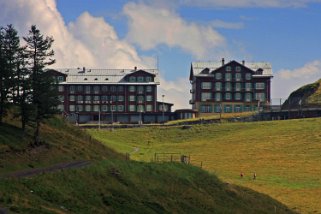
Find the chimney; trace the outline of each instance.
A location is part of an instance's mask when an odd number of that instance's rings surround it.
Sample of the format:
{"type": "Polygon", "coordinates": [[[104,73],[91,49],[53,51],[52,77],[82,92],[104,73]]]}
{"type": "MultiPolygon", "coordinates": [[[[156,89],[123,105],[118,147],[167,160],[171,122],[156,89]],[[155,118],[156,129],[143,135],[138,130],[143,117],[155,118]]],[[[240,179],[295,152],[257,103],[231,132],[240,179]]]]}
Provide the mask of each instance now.
{"type": "Polygon", "coordinates": [[[83,69],[84,74],[86,70],[84,66],[83,69]]]}
{"type": "Polygon", "coordinates": [[[135,72],[137,69],[136,65],[134,68],[135,72]]]}
{"type": "Polygon", "coordinates": [[[222,58],[222,67],[225,63],[225,60],[226,59],[222,58]]]}
{"type": "Polygon", "coordinates": [[[245,60],[242,60],[242,65],[245,65],[245,60]]]}

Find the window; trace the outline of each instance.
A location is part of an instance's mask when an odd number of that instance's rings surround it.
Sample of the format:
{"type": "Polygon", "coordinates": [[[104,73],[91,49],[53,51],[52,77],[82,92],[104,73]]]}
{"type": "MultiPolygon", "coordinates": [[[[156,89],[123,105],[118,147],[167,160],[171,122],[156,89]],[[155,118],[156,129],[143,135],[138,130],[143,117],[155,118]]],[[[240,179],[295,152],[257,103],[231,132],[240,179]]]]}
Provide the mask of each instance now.
{"type": "Polygon", "coordinates": [[[252,87],[252,84],[250,83],[245,83],[245,87],[246,91],[251,91],[252,87]]]}
{"type": "Polygon", "coordinates": [[[201,93],[201,101],[207,101],[207,100],[211,99],[211,93],[201,93]]]}
{"type": "Polygon", "coordinates": [[[258,89],[264,89],[265,87],[265,83],[255,83],[255,88],[258,89]]]}
{"type": "Polygon", "coordinates": [[[75,93],[75,86],[70,86],[70,93],[75,93]]]}
{"type": "Polygon", "coordinates": [[[225,90],[227,91],[231,91],[231,83],[227,82],[226,84],[225,82],[225,90]]]}
{"type": "Polygon", "coordinates": [[[220,91],[222,86],[221,82],[216,82],[215,85],[215,89],[216,91],[220,91]]]}
{"type": "Polygon", "coordinates": [[[144,87],[142,86],[138,86],[137,89],[139,94],[143,94],[144,92],[144,87]]]}
{"type": "Polygon", "coordinates": [[[222,111],[221,106],[220,104],[215,104],[214,107],[214,112],[216,113],[220,113],[222,111]]]}
{"type": "Polygon", "coordinates": [[[85,96],[85,103],[91,103],[91,96],[87,96],[89,95],[85,96]]]}
{"type": "Polygon", "coordinates": [[[255,95],[255,99],[262,102],[265,101],[265,93],[256,93],[255,95]]]}
{"type": "Polygon", "coordinates": [[[149,95],[146,96],[146,101],[153,101],[153,96],[149,95]]]}
{"type": "Polygon", "coordinates": [[[108,90],[108,86],[102,86],[102,92],[107,92],[108,90]]]}
{"type": "Polygon", "coordinates": [[[61,105],[61,104],[57,106],[57,109],[60,111],[64,111],[64,105],[61,105]]]}
{"type": "Polygon", "coordinates": [[[251,102],[252,100],[252,94],[250,93],[246,93],[245,96],[245,101],[247,102],[251,102]]]}
{"type": "Polygon", "coordinates": [[[212,112],[212,106],[208,105],[201,105],[201,109],[200,109],[202,113],[208,113],[212,112]]]}
{"type": "Polygon", "coordinates": [[[69,105],[69,110],[70,112],[74,112],[75,110],[75,105],[69,105]]]}
{"type": "Polygon", "coordinates": [[[241,93],[235,93],[235,100],[241,100],[241,93]]]}
{"type": "Polygon", "coordinates": [[[91,89],[90,86],[85,86],[85,93],[87,94],[91,93],[91,89]]]}
{"type": "Polygon", "coordinates": [[[225,105],[224,108],[224,112],[227,113],[231,113],[232,111],[232,106],[230,105],[225,105]]]}
{"type": "Polygon", "coordinates": [[[114,102],[118,101],[117,100],[117,96],[113,95],[111,97],[111,101],[114,102]]]}
{"type": "Polygon", "coordinates": [[[129,97],[129,101],[135,101],[136,99],[137,98],[133,95],[130,95],[129,97]]]}
{"type": "Polygon", "coordinates": [[[226,66],[226,71],[230,72],[232,70],[231,67],[232,66],[226,66]]]}
{"type": "Polygon", "coordinates": [[[219,80],[222,78],[222,74],[220,73],[216,73],[215,76],[216,79],[219,80]]]}
{"type": "Polygon", "coordinates": [[[231,81],[231,73],[226,73],[225,76],[225,80],[227,81],[231,81]]]}
{"type": "Polygon", "coordinates": [[[74,95],[70,95],[69,97],[69,101],[73,102],[74,100],[75,102],[75,96],[74,95]]]}
{"type": "Polygon", "coordinates": [[[83,103],[83,96],[82,95],[78,95],[77,98],[77,102],[79,103],[83,103]]]}
{"type": "Polygon", "coordinates": [[[123,92],[124,91],[124,87],[122,86],[118,86],[118,92],[123,92]]]}
{"type": "Polygon", "coordinates": [[[146,110],[147,112],[151,112],[153,110],[152,105],[146,105],[146,110]]]}
{"type": "Polygon", "coordinates": [[[112,112],[116,111],[116,105],[111,105],[111,111],[114,111],[112,112]]]}
{"type": "Polygon", "coordinates": [[[119,112],[123,112],[124,110],[124,106],[122,105],[118,105],[117,109],[119,112]]]}
{"type": "Polygon", "coordinates": [[[146,92],[152,92],[152,87],[150,86],[146,86],[146,92]]]}
{"type": "Polygon", "coordinates": [[[215,101],[221,101],[221,93],[216,93],[215,96],[215,101]]]}
{"type": "Polygon", "coordinates": [[[138,76],[137,78],[137,82],[144,82],[144,77],[142,76],[138,76]]]}
{"type": "Polygon", "coordinates": [[[138,105],[137,107],[137,111],[140,112],[144,112],[144,106],[142,105],[138,105]]]}
{"type": "Polygon", "coordinates": [[[137,100],[139,103],[143,103],[144,101],[144,96],[139,96],[138,95],[137,100]]]}
{"type": "Polygon", "coordinates": [[[123,102],[124,100],[124,96],[120,95],[119,97],[118,95],[118,100],[119,102],[123,102]]]}
{"type": "Polygon", "coordinates": [[[108,96],[104,95],[105,96],[101,96],[101,101],[103,102],[107,102],[108,100],[108,96]]]}
{"type": "Polygon", "coordinates": [[[136,111],[136,106],[134,105],[129,105],[129,111],[132,112],[136,111]]]}
{"type": "Polygon", "coordinates": [[[63,82],[64,81],[64,77],[62,76],[58,76],[57,80],[59,81],[57,82],[63,82]]]}
{"type": "Polygon", "coordinates": [[[211,82],[202,82],[201,84],[201,88],[204,89],[211,89],[211,82]]]}
{"type": "Polygon", "coordinates": [[[241,89],[241,83],[236,83],[235,86],[235,91],[240,91],[241,89]]]}
{"type": "Polygon", "coordinates": [[[135,86],[129,86],[129,92],[135,92],[135,86]]]}
{"type": "Polygon", "coordinates": [[[98,108],[101,106],[97,105],[94,105],[93,108],[94,113],[95,112],[99,112],[100,109],[98,108]]]}
{"type": "Polygon", "coordinates": [[[103,105],[102,104],[101,109],[103,112],[107,112],[108,110],[108,106],[107,105],[103,105]]]}
{"type": "Polygon", "coordinates": [[[241,71],[241,67],[240,66],[236,66],[235,68],[236,72],[240,72],[241,71]]]}
{"type": "Polygon", "coordinates": [[[111,86],[110,88],[111,92],[116,92],[117,91],[117,87],[115,86],[111,86]]]}
{"type": "Polygon", "coordinates": [[[146,78],[146,82],[152,82],[152,77],[148,76],[146,78]]]}
{"type": "Polygon", "coordinates": [[[241,105],[235,105],[234,108],[234,112],[241,112],[242,110],[241,105]]]}
{"type": "Polygon", "coordinates": [[[136,77],[132,76],[129,77],[129,82],[136,82],[136,77]]]}
{"type": "Polygon", "coordinates": [[[252,76],[251,77],[251,73],[246,73],[245,77],[247,81],[248,80],[251,80],[252,76]]]}
{"type": "Polygon", "coordinates": [[[76,109],[76,113],[82,112],[83,110],[83,105],[77,105],[75,111],[76,109]]]}
{"type": "Polygon", "coordinates": [[[60,85],[58,87],[58,91],[61,92],[65,91],[64,90],[64,86],[60,85]]]}
{"type": "Polygon", "coordinates": [[[225,96],[226,101],[227,100],[231,100],[232,96],[231,97],[231,93],[226,93],[225,96]]]}
{"type": "Polygon", "coordinates": [[[85,110],[86,112],[90,112],[91,110],[91,105],[85,105],[85,110]]]}
{"type": "Polygon", "coordinates": [[[235,80],[237,81],[241,81],[241,73],[236,73],[235,76],[235,80]]]}
{"type": "Polygon", "coordinates": [[[100,96],[94,96],[94,103],[99,103],[100,99],[100,96]]]}

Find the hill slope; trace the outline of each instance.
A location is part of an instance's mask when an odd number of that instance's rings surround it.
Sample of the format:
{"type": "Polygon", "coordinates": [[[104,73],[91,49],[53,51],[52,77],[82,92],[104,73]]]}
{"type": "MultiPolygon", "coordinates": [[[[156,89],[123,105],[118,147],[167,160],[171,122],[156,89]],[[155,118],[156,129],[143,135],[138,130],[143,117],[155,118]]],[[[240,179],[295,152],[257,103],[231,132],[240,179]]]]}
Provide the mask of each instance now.
{"type": "Polygon", "coordinates": [[[320,213],[321,209],[320,199],[321,191],[321,182],[320,178],[321,166],[321,136],[320,132],[321,118],[308,119],[243,123],[226,123],[210,125],[197,125],[187,129],[180,127],[170,127],[130,129],[117,130],[113,133],[94,130],[88,130],[95,138],[118,151],[125,153],[130,153],[132,158],[136,160],[149,161],[154,158],[155,152],[165,152],[178,153],[190,155],[192,164],[200,166],[213,173],[226,182],[244,186],[269,195],[301,213],[320,213]],[[241,180],[239,175],[242,170],[245,174],[245,178],[241,180]],[[254,170],[257,175],[257,180],[253,181],[252,177],[254,170]],[[138,152],[132,153],[135,147],[138,152]]]}
{"type": "Polygon", "coordinates": [[[293,108],[306,107],[320,107],[321,105],[321,79],[313,83],[305,85],[291,93],[287,100],[286,100],[282,106],[283,109],[293,108]]]}
{"type": "Polygon", "coordinates": [[[223,183],[214,176],[198,168],[189,165],[174,163],[161,164],[153,163],[144,163],[124,160],[122,156],[105,147],[96,141],[90,139],[88,135],[56,118],[50,121],[42,127],[44,145],[38,148],[27,148],[29,136],[22,139],[20,130],[8,124],[0,128],[1,144],[1,174],[18,169],[50,165],[55,162],[79,159],[92,159],[92,164],[84,168],[66,170],[50,173],[46,173],[28,178],[0,178],[0,206],[14,213],[269,213],[277,211],[279,213],[293,213],[288,208],[269,197],[248,189],[229,184],[223,183]]]}

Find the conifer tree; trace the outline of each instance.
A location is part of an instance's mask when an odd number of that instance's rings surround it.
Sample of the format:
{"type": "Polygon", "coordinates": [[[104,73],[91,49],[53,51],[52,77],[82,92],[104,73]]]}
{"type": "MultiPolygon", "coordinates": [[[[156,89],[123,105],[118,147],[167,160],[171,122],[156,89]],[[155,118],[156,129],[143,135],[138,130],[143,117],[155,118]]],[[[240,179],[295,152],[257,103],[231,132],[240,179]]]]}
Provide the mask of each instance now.
{"type": "Polygon", "coordinates": [[[54,56],[54,52],[51,48],[53,41],[54,41],[52,37],[45,37],[41,34],[39,28],[38,30],[34,24],[30,30],[28,36],[23,38],[27,42],[26,51],[30,65],[31,91],[32,89],[31,99],[34,109],[34,119],[35,123],[34,140],[34,145],[39,145],[40,141],[39,137],[40,125],[43,120],[44,119],[49,117],[56,113],[55,108],[59,102],[57,94],[57,88],[54,79],[45,71],[46,67],[55,63],[55,60],[51,58],[54,56]]]}

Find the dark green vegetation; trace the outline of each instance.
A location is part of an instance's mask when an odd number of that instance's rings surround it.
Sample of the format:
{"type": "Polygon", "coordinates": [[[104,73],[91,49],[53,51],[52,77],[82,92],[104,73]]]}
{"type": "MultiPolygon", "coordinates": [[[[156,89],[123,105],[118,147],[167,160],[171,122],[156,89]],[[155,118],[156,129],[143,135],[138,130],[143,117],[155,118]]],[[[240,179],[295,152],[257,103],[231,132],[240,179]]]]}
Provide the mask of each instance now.
{"type": "Polygon", "coordinates": [[[292,108],[307,107],[320,107],[321,105],[321,88],[320,86],[321,80],[319,80],[315,82],[314,83],[303,86],[300,88],[291,93],[289,97],[284,103],[282,107],[284,109],[292,108]]]}
{"type": "Polygon", "coordinates": [[[27,36],[23,38],[25,42],[24,46],[20,45],[20,39],[17,32],[11,24],[6,27],[0,27],[0,125],[10,109],[15,105],[15,117],[20,118],[22,131],[26,130],[27,126],[34,128],[34,139],[30,144],[41,145],[39,130],[41,122],[57,113],[56,107],[59,104],[56,80],[50,76],[46,70],[47,66],[51,65],[56,61],[52,59],[54,52],[50,49],[54,39],[50,37],[44,37],[36,26],[32,26],[27,36]]]}
{"type": "Polygon", "coordinates": [[[75,169],[67,169],[52,173],[47,173],[27,178],[0,178],[0,207],[4,207],[11,212],[16,213],[269,213],[277,211],[277,213],[292,213],[285,206],[269,197],[245,188],[221,182],[213,175],[196,167],[178,163],[145,163],[125,160],[124,157],[112,151],[98,142],[90,138],[85,132],[65,123],[60,119],[54,118],[47,121],[41,128],[42,139],[46,139],[42,146],[33,148],[28,147],[28,141],[32,140],[32,135],[26,135],[25,139],[21,139],[22,131],[12,123],[0,127],[1,144],[0,159],[1,164],[0,175],[21,168],[28,168],[48,165],[63,161],[70,161],[76,159],[90,159],[93,163],[85,168],[75,169]]]}

